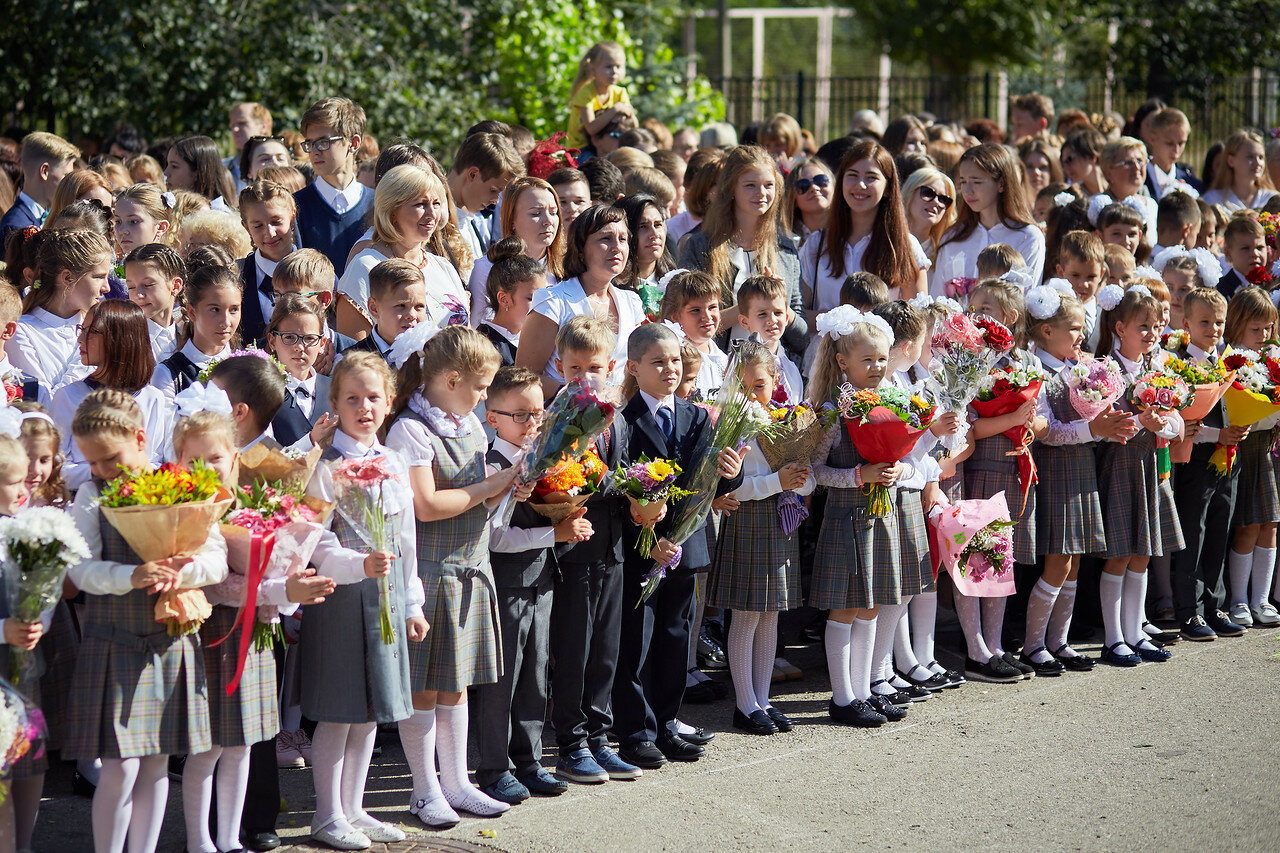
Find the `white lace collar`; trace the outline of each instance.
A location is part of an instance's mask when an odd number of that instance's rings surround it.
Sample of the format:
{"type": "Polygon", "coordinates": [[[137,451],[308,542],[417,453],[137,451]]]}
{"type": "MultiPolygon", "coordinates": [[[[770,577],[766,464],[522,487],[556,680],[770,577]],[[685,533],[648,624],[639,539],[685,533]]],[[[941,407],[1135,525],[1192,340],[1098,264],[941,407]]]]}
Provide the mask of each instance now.
{"type": "Polygon", "coordinates": [[[460,419],[429,403],[419,390],[411,396],[409,402],[409,408],[425,419],[432,429],[442,436],[456,438],[467,436],[476,428],[476,421],[474,416],[470,413],[460,419]]]}

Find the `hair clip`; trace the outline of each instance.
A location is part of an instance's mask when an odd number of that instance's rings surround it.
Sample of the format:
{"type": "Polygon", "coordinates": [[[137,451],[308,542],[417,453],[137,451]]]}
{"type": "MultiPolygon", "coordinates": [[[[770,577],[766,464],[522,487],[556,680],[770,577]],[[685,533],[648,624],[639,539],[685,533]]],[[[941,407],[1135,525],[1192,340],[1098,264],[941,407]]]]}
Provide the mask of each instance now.
{"type": "Polygon", "coordinates": [[[1099,307],[1106,311],[1111,311],[1123,300],[1125,293],[1124,288],[1114,284],[1107,284],[1100,289],[1095,298],[1099,307]]]}
{"type": "Polygon", "coordinates": [[[43,420],[56,429],[57,425],[53,419],[49,415],[44,412],[38,411],[30,411],[21,413],[21,419],[24,423],[29,420],[43,420]]]}
{"type": "Polygon", "coordinates": [[[666,289],[675,276],[684,273],[690,272],[690,270],[685,268],[679,268],[671,270],[657,281],[659,288],[665,292],[666,289]]]}
{"type": "Polygon", "coordinates": [[[31,285],[31,290],[34,291],[40,288],[42,283],[40,278],[36,278],[38,279],[34,279],[31,285]]]}

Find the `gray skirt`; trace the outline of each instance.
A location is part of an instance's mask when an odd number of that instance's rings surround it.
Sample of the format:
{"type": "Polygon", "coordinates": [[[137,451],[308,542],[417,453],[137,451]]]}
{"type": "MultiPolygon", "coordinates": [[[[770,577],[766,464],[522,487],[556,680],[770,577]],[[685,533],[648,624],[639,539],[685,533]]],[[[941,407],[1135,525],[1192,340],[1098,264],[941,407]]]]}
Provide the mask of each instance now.
{"type": "Polygon", "coordinates": [[[1251,434],[1240,443],[1235,464],[1239,468],[1238,495],[1233,522],[1233,526],[1246,526],[1280,521],[1280,490],[1277,485],[1276,460],[1270,453],[1275,429],[1251,434]]]}
{"type": "Polygon", "coordinates": [[[414,693],[426,691],[460,692],[470,686],[496,682],[503,670],[496,591],[487,559],[483,566],[467,568],[420,560],[419,569],[425,592],[424,614],[430,626],[425,641],[410,647],[410,682],[414,693]]]}
{"type": "Polygon", "coordinates": [[[238,609],[230,606],[219,605],[213,607],[211,616],[201,627],[202,648],[207,679],[212,740],[215,746],[230,747],[248,746],[274,737],[279,730],[279,708],[275,660],[271,649],[256,651],[251,639],[243,672],[237,690],[228,697],[226,690],[235,673],[241,634],[240,628],[214,649],[209,646],[226,636],[234,624],[238,609]]]}
{"type": "MultiPolygon", "coordinates": [[[[1037,485],[1031,485],[1024,508],[1021,488],[1016,461],[1011,457],[1007,460],[996,461],[968,459],[964,469],[965,497],[969,499],[988,499],[1003,491],[1007,502],[1010,518],[1014,521],[1013,536],[1014,558],[1017,563],[1032,564],[1036,563],[1036,527],[1037,485]]],[[[982,441],[990,441],[1004,436],[993,436],[982,441]]],[[[1008,439],[1004,439],[1005,443],[1012,447],[1008,439]]]]}
{"type": "Polygon", "coordinates": [[[1107,442],[1100,445],[1097,453],[1099,491],[1103,508],[1106,544],[1100,556],[1108,559],[1137,556],[1159,556],[1163,554],[1160,506],[1154,435],[1145,429],[1126,444],[1107,442]]]}
{"type": "Polygon", "coordinates": [[[803,603],[799,573],[799,529],[789,537],[783,536],[777,513],[779,495],[763,499],[744,502],[722,522],[715,556],[708,582],[707,602],[710,606],[750,612],[778,612],[800,607],[803,603]]]}
{"type": "Polygon", "coordinates": [[[914,489],[897,489],[896,511],[898,518],[901,588],[905,597],[936,590],[930,555],[927,523],[922,504],[922,492],[914,489]]]}
{"type": "MultiPolygon", "coordinates": [[[[896,510],[884,518],[874,518],[867,515],[868,499],[864,489],[830,488],[815,554],[809,604],[818,609],[849,609],[901,603],[903,593],[900,564],[898,523],[900,515],[896,510]]],[[[895,490],[891,490],[890,499],[896,507],[895,490]]]]}
{"type": "Polygon", "coordinates": [[[1106,546],[1103,517],[1097,481],[1097,458],[1093,444],[1054,446],[1035,444],[1033,450],[1039,473],[1036,508],[1037,548],[1041,555],[1082,555],[1102,552],[1106,546]]]}

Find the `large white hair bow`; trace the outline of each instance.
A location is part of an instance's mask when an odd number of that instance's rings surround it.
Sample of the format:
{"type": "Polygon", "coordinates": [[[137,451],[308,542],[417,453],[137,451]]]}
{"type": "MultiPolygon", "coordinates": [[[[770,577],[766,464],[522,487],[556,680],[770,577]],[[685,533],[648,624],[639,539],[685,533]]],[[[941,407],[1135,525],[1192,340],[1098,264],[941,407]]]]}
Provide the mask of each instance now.
{"type": "Polygon", "coordinates": [[[205,385],[195,382],[176,395],[175,400],[179,416],[188,417],[203,411],[209,411],[228,416],[232,414],[232,405],[227,394],[223,389],[212,383],[205,385]]]}
{"type": "Polygon", "coordinates": [[[422,351],[428,341],[442,329],[435,324],[428,322],[419,322],[417,325],[399,335],[392,344],[389,354],[389,361],[398,369],[402,368],[412,354],[422,351]]]}

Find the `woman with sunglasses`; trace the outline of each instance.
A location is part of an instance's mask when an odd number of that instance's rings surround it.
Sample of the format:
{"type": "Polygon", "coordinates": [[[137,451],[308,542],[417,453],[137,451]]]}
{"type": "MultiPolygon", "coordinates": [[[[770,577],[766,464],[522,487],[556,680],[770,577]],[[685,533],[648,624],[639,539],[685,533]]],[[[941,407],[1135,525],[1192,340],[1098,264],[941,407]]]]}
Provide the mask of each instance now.
{"type": "Polygon", "coordinates": [[[885,147],[872,140],[860,140],[843,156],[837,173],[836,190],[827,227],[808,238],[801,251],[802,281],[806,283],[805,306],[812,323],[818,314],[831,310],[840,304],[840,290],[848,275],[862,271],[877,275],[890,289],[890,300],[909,299],[926,288],[926,274],[931,262],[909,230],[900,192],[894,158],[885,147]]]}
{"type": "Polygon", "coordinates": [[[834,180],[830,170],[824,162],[815,158],[802,157],[795,164],[785,180],[782,212],[784,229],[801,244],[812,234],[824,228],[831,208],[834,180]]]}
{"type": "Polygon", "coordinates": [[[240,159],[240,174],[246,184],[257,178],[260,170],[270,167],[283,167],[292,165],[291,155],[283,137],[277,136],[253,136],[248,139],[242,149],[240,159]]]}
{"type": "Polygon", "coordinates": [[[936,258],[937,250],[943,236],[955,221],[954,184],[946,173],[931,167],[916,169],[905,181],[902,190],[908,229],[931,261],[936,258]]]}

